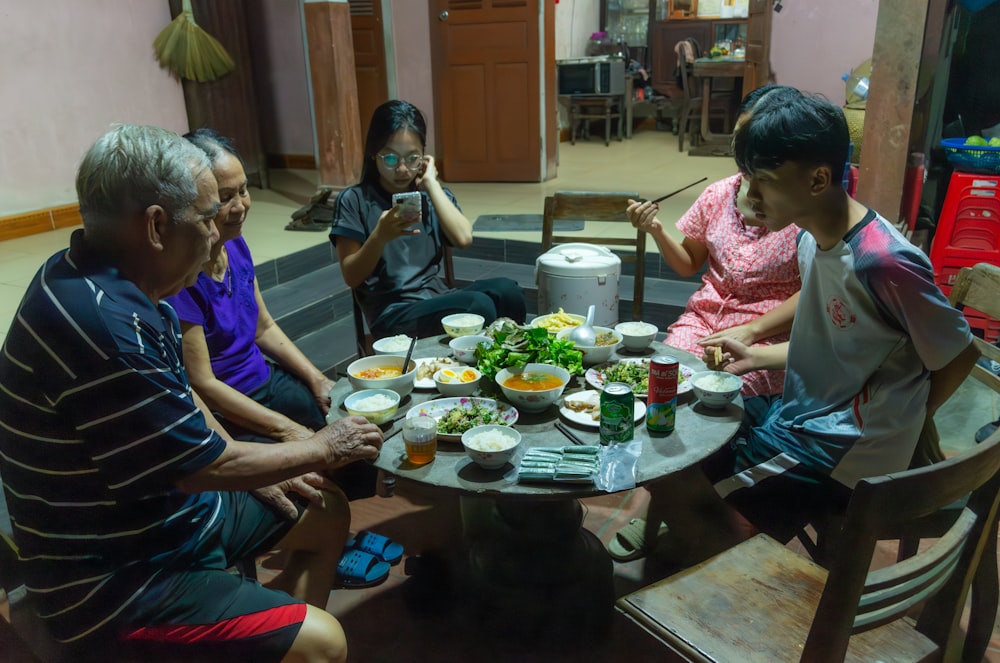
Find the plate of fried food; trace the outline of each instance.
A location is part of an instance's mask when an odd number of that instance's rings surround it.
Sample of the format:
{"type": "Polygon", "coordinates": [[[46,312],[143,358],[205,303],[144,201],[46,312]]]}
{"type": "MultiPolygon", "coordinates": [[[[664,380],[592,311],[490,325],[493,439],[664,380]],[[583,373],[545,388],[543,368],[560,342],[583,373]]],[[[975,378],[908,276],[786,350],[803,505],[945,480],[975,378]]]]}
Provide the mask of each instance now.
{"type": "Polygon", "coordinates": [[[539,316],[531,320],[530,325],[534,327],[540,327],[544,328],[551,334],[556,334],[562,330],[577,327],[585,321],[585,317],[581,315],[566,313],[561,307],[557,312],[539,316]]]}
{"type": "Polygon", "coordinates": [[[442,368],[463,366],[459,361],[451,357],[425,357],[412,359],[417,365],[417,370],[414,383],[415,388],[422,389],[435,389],[436,387],[433,377],[436,372],[442,368]]]}
{"type": "MultiPolygon", "coordinates": [[[[566,395],[559,409],[560,414],[570,422],[587,427],[598,427],[600,422],[600,391],[586,390],[578,393],[566,395]]],[[[636,398],[634,408],[634,418],[636,423],[640,422],[645,415],[647,407],[643,401],[636,398]]]]}

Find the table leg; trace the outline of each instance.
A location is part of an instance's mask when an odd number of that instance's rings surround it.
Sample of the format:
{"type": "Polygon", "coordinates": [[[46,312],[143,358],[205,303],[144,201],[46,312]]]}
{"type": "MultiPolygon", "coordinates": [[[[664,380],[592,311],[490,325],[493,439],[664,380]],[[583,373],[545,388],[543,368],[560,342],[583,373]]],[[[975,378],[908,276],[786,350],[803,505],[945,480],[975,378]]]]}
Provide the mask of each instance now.
{"type": "Polygon", "coordinates": [[[702,81],[701,124],[701,136],[703,141],[707,143],[713,139],[713,135],[710,129],[710,120],[709,116],[711,95],[711,85],[710,78],[704,77],[702,81]]]}
{"type": "Polygon", "coordinates": [[[470,542],[467,587],[483,620],[495,619],[504,629],[517,628],[521,637],[535,637],[576,639],[584,635],[599,635],[609,625],[613,615],[613,563],[598,538],[582,527],[582,507],[577,500],[500,500],[462,497],[463,527],[470,542]]]}

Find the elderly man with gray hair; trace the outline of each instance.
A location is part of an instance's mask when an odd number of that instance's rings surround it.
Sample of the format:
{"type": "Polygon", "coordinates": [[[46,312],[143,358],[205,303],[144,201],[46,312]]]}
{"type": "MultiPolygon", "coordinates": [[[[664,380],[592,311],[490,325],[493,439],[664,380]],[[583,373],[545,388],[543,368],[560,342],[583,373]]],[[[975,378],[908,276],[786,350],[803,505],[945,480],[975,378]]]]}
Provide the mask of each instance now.
{"type": "Polygon", "coordinates": [[[182,660],[343,661],[348,650],[341,625],[323,609],[334,581],[336,561],[323,554],[321,527],[302,531],[314,513],[346,517],[346,499],[320,472],[379,455],[381,430],[359,418],[342,419],[299,442],[267,446],[225,438],[192,392],[182,362],[178,320],[164,299],[193,282],[219,234],[213,222],[220,205],[217,186],[205,153],[174,133],[151,127],[123,125],[102,136],[84,156],[76,182],[84,228],[73,233],[70,248],[53,256],[39,270],[28,289],[0,353],[0,469],[27,588],[39,614],[73,660],[115,657],[182,660]],[[286,544],[293,552],[285,571],[266,587],[226,571],[234,562],[286,544]]]}

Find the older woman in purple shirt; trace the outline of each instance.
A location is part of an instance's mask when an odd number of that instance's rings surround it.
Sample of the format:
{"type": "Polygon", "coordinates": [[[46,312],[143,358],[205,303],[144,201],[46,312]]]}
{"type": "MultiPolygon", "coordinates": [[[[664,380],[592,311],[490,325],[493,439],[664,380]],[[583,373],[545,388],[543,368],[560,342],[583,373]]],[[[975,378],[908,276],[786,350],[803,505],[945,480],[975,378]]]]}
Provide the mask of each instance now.
{"type": "Polygon", "coordinates": [[[241,233],[251,203],[243,163],[229,141],[210,130],[200,129],[187,137],[209,155],[218,181],[222,208],[216,221],[221,235],[195,285],[185,289],[169,300],[176,310],[182,326],[184,361],[192,385],[234,437],[267,441],[289,441],[307,438],[311,431],[324,426],[333,382],[314,366],[278,326],[266,308],[257,283],[251,253],[241,233]]]}

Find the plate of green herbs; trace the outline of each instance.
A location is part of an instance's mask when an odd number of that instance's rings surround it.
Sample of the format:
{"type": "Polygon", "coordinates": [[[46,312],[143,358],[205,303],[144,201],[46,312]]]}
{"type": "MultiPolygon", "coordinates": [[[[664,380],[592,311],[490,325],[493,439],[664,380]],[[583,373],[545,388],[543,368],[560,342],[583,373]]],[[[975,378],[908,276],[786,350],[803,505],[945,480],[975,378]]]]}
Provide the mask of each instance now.
{"type": "Polygon", "coordinates": [[[562,367],[572,375],[583,375],[582,355],[573,342],[552,337],[545,328],[515,324],[511,321],[504,321],[498,326],[491,328],[485,333],[493,338],[494,344],[489,349],[481,345],[476,349],[477,367],[487,378],[493,379],[499,371],[505,368],[520,368],[529,363],[543,363],[562,367]]]}

